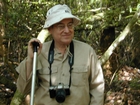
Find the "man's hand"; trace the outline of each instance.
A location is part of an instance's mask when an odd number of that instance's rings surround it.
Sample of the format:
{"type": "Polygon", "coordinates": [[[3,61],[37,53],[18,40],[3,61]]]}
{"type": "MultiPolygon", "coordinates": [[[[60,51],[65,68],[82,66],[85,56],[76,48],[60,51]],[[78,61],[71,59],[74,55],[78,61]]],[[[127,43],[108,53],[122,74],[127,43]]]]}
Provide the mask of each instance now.
{"type": "Polygon", "coordinates": [[[38,49],[38,54],[40,54],[42,47],[42,43],[36,38],[31,39],[28,43],[28,58],[33,59],[33,42],[35,42],[39,43],[39,46],[37,47],[38,49]]]}

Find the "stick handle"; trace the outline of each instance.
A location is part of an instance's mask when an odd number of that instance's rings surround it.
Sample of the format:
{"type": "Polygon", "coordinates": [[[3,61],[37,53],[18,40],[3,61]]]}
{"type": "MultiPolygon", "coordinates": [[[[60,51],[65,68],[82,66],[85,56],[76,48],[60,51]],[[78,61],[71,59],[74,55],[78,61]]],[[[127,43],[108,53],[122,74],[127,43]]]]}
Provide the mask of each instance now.
{"type": "Polygon", "coordinates": [[[33,64],[32,77],[31,91],[31,94],[30,105],[34,105],[34,97],[35,99],[34,94],[35,90],[36,76],[36,70],[37,56],[37,48],[39,45],[39,43],[35,42],[31,43],[33,44],[33,49],[34,55],[33,60],[33,64]]]}

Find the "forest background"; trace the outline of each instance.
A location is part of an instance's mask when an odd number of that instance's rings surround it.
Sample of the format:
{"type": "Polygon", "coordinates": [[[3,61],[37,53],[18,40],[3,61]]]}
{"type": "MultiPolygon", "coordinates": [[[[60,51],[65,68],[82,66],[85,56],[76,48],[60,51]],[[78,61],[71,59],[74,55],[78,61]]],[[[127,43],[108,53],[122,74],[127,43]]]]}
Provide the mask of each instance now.
{"type": "MultiPolygon", "coordinates": [[[[140,50],[139,44],[140,44],[140,7],[140,0],[0,0],[0,63],[0,105],[21,105],[19,104],[13,104],[17,93],[16,88],[16,80],[18,75],[15,69],[19,64],[27,55],[27,45],[29,40],[34,37],[37,37],[41,31],[46,17],[46,13],[49,8],[56,4],[66,4],[72,9],[72,13],[77,16],[81,19],[81,23],[75,30],[75,39],[82,41],[91,45],[95,50],[102,64],[105,80],[105,105],[140,105],[140,50]]],[[[47,41],[51,39],[51,37],[49,37],[44,40],[47,41]]],[[[23,98],[18,100],[21,104],[21,100],[26,100],[23,98]]],[[[26,101],[27,104],[27,98],[26,101]]]]}

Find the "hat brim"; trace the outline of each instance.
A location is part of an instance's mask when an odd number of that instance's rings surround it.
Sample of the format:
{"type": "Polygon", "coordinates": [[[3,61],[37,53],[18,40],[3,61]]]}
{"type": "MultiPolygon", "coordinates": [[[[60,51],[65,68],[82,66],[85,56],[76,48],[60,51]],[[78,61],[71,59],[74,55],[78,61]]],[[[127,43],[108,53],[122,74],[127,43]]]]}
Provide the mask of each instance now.
{"type": "Polygon", "coordinates": [[[67,13],[66,13],[62,15],[53,16],[53,18],[48,17],[46,20],[43,28],[48,28],[53,25],[63,20],[64,19],[72,18],[73,20],[74,25],[76,26],[80,23],[80,19],[77,17],[71,14],[67,13]]]}

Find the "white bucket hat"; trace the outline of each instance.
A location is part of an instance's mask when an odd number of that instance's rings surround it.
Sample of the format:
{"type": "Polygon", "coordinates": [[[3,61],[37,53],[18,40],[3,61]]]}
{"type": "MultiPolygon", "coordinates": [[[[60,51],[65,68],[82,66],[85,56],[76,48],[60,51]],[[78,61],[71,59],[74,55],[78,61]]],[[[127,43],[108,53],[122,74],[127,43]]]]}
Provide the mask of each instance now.
{"type": "Polygon", "coordinates": [[[75,26],[79,24],[80,20],[79,18],[71,14],[71,10],[70,9],[67,5],[63,4],[64,5],[57,4],[59,5],[56,5],[49,9],[46,15],[46,20],[43,28],[48,28],[53,25],[59,22],[64,19],[68,18],[72,18],[73,20],[73,22],[75,26]]]}

